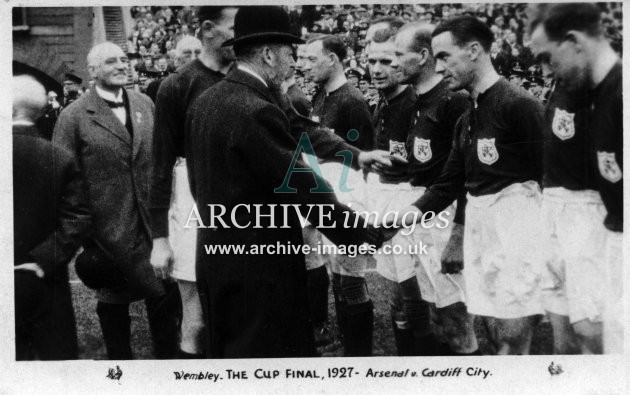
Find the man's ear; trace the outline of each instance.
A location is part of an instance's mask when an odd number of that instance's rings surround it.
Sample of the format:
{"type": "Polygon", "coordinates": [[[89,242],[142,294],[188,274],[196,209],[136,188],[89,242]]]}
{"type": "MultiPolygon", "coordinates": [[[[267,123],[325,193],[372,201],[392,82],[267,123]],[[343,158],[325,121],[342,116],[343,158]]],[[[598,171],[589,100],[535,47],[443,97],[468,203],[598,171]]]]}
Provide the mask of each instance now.
{"type": "Polygon", "coordinates": [[[202,40],[206,38],[210,39],[214,37],[214,34],[212,32],[215,26],[215,24],[209,20],[206,20],[201,24],[199,34],[199,39],[202,40]]]}
{"type": "Polygon", "coordinates": [[[422,66],[424,66],[427,62],[430,56],[430,52],[428,48],[422,48],[420,52],[420,57],[421,57],[418,63],[422,66]]]}
{"type": "Polygon", "coordinates": [[[481,44],[477,41],[473,41],[468,44],[468,49],[471,60],[476,60],[480,55],[483,50],[481,44]]]}
{"type": "Polygon", "coordinates": [[[275,60],[276,56],[271,47],[265,45],[262,49],[262,54],[263,60],[268,66],[273,67],[275,66],[275,60]]]}
{"type": "Polygon", "coordinates": [[[583,49],[587,38],[584,33],[576,30],[570,30],[564,35],[563,41],[570,43],[574,46],[577,52],[581,52],[583,49]]]}
{"type": "Polygon", "coordinates": [[[338,57],[334,52],[330,52],[327,56],[330,62],[329,63],[330,66],[332,67],[334,64],[336,59],[339,59],[340,64],[341,62],[341,61],[338,57]]]}
{"type": "Polygon", "coordinates": [[[88,68],[88,72],[91,78],[94,79],[95,79],[96,75],[96,67],[92,65],[89,65],[88,68]]]}

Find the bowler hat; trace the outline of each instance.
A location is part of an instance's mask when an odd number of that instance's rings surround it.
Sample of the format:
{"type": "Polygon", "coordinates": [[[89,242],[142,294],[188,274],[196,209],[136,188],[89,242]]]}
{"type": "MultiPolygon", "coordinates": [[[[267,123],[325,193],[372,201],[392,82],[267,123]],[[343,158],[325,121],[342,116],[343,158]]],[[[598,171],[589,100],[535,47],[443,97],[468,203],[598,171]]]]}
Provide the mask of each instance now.
{"type": "Polygon", "coordinates": [[[127,282],[124,275],[115,264],[100,247],[90,245],[85,247],[83,251],[77,257],[75,261],[75,270],[80,280],[88,287],[92,289],[111,288],[116,288],[125,285],[127,282]]]}
{"type": "Polygon", "coordinates": [[[256,43],[269,43],[304,44],[303,40],[291,33],[290,19],[286,11],[282,8],[278,6],[245,6],[240,7],[235,17],[234,29],[235,33],[234,38],[226,41],[222,44],[222,47],[256,43]]]}

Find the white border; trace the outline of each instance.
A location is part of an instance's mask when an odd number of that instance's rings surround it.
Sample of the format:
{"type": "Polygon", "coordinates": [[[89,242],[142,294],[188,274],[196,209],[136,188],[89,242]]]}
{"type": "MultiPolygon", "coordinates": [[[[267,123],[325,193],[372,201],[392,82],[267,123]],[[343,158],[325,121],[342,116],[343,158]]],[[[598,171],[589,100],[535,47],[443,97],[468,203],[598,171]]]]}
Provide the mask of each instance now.
{"type": "MultiPolygon", "coordinates": [[[[389,357],[250,360],[147,361],[121,361],[19,362],[15,362],[13,312],[13,276],[11,264],[13,254],[11,144],[10,113],[12,42],[12,35],[10,11],[12,6],[87,6],[86,2],[79,0],[56,1],[52,0],[22,1],[5,0],[0,6],[0,72],[2,86],[0,90],[0,204],[0,254],[6,261],[0,270],[0,325],[3,335],[0,344],[0,393],[108,393],[112,392],[155,393],[201,392],[276,393],[438,393],[630,393],[626,377],[630,369],[629,352],[622,356],[540,356],[502,357],[491,356],[458,358],[452,357],[418,358],[389,357]],[[266,380],[253,378],[255,369],[316,369],[320,375],[325,375],[327,368],[350,366],[360,373],[351,379],[295,380],[282,379],[266,380]],[[458,377],[445,377],[389,378],[371,379],[363,377],[369,368],[376,370],[420,370],[427,368],[438,370],[455,367],[478,367],[493,372],[488,378],[468,377],[463,373],[458,377]],[[205,381],[176,381],[173,371],[204,372],[216,372],[226,376],[225,369],[247,371],[250,378],[246,380],[221,380],[216,383],[205,381]],[[112,381],[105,377],[109,368],[119,364],[124,373],[120,381],[112,381]],[[563,374],[551,376],[547,369],[551,361],[562,366],[563,374]]],[[[328,4],[332,1],[297,0],[293,2],[276,0],[275,4],[328,4]]],[[[99,0],[89,6],[115,5],[128,6],[130,2],[118,0],[99,0]]],[[[231,0],[230,4],[246,5],[267,3],[263,1],[231,0]]],[[[151,5],[165,5],[181,3],[176,1],[152,0],[151,5]]],[[[630,58],[628,37],[624,34],[624,53],[630,58]]],[[[624,78],[624,97],[629,93],[629,78],[624,78]]],[[[624,256],[629,257],[629,249],[626,236],[624,240],[624,256]]],[[[360,0],[346,0],[343,4],[366,3],[360,0]]],[[[628,150],[629,142],[627,137],[624,141],[624,157],[628,150]]],[[[625,284],[628,291],[629,265],[626,269],[625,284]]],[[[209,2],[194,0],[189,5],[201,5],[209,2]]],[[[628,197],[629,182],[625,182],[624,196],[628,197]]],[[[628,116],[624,116],[624,130],[628,130],[628,116]]],[[[624,76],[628,75],[628,61],[624,65],[624,76]]],[[[403,3],[398,1],[386,0],[378,3],[403,3]]],[[[623,171],[628,174],[629,165],[627,160],[623,171]]],[[[630,316],[627,302],[624,316],[630,316]]],[[[625,350],[630,349],[627,335],[625,350]]],[[[474,3],[465,0],[460,3],[474,3]]]]}

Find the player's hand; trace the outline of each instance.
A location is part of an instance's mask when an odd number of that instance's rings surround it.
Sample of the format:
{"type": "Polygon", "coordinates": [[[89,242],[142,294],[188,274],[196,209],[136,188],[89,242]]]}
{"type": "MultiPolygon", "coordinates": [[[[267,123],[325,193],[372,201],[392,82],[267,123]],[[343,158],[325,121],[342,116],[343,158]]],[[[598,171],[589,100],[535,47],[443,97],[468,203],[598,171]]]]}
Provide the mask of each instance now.
{"type": "Polygon", "coordinates": [[[173,252],[167,238],[165,237],[153,239],[153,247],[151,253],[150,262],[157,277],[161,279],[166,279],[170,276],[170,272],[174,257],[173,252]]]}
{"type": "Polygon", "coordinates": [[[374,169],[385,169],[391,167],[395,163],[407,164],[407,160],[403,158],[398,156],[391,155],[388,151],[380,150],[375,150],[373,151],[361,152],[358,157],[358,161],[361,168],[366,169],[371,169],[377,171],[374,169]]]}
{"type": "Polygon", "coordinates": [[[32,262],[33,263],[25,263],[15,266],[14,265],[14,270],[21,270],[32,271],[39,278],[43,278],[45,273],[44,272],[42,268],[36,263],[32,262]]]}
{"type": "Polygon", "coordinates": [[[441,259],[442,268],[441,272],[445,274],[453,274],[461,272],[464,266],[463,261],[463,237],[464,225],[454,223],[453,229],[449,240],[443,252],[441,259]]]}

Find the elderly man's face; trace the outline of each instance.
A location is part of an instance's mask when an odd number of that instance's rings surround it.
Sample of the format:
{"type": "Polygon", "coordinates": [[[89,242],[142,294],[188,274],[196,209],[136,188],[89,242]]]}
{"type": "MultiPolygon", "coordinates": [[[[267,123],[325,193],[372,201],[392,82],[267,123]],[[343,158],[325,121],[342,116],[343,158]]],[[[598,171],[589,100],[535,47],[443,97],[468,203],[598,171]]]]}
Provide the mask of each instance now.
{"type": "Polygon", "coordinates": [[[274,70],[272,74],[271,82],[272,88],[280,89],[282,83],[293,75],[293,69],[295,66],[295,61],[293,57],[293,48],[289,45],[276,45],[271,48],[271,52],[273,53],[273,62],[272,66],[274,70]]]}
{"type": "Polygon", "coordinates": [[[441,74],[451,90],[457,90],[469,88],[473,81],[473,64],[467,44],[461,47],[456,44],[452,35],[450,32],[444,32],[432,38],[432,48],[436,63],[436,73],[441,74]]]}
{"type": "Polygon", "coordinates": [[[201,51],[201,48],[196,46],[192,46],[190,47],[186,47],[182,49],[181,54],[179,57],[179,64],[182,65],[196,59],[199,55],[201,51]]]}
{"type": "Polygon", "coordinates": [[[112,44],[103,47],[96,58],[93,65],[90,65],[90,75],[95,81],[97,85],[107,89],[115,89],[126,86],[128,80],[127,73],[129,60],[120,47],[112,44]]]}
{"type": "Polygon", "coordinates": [[[371,43],[368,50],[368,61],[371,78],[376,89],[386,92],[396,89],[399,84],[398,65],[398,59],[395,53],[395,45],[391,40],[383,43],[371,43]]]}
{"type": "Polygon", "coordinates": [[[577,50],[576,43],[569,40],[565,40],[560,42],[550,40],[545,31],[544,26],[540,25],[532,32],[532,51],[541,64],[545,76],[555,78],[558,84],[570,92],[579,90],[587,86],[589,78],[590,70],[587,62],[583,53],[577,50]]]}

